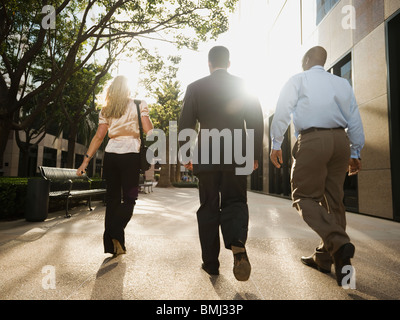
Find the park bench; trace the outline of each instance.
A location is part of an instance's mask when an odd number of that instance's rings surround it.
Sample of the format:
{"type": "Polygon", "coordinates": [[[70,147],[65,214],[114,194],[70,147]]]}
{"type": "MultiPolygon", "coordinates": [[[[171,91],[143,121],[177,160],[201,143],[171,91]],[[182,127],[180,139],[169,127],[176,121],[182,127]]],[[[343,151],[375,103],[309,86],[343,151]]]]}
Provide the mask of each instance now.
{"type": "Polygon", "coordinates": [[[76,174],[76,169],[59,168],[40,166],[39,169],[42,177],[50,182],[49,198],[56,198],[65,199],[66,205],[66,216],[68,219],[71,215],[69,213],[69,200],[72,198],[87,198],[90,211],[92,211],[91,204],[91,196],[106,194],[106,188],[95,189],[91,189],[91,184],[92,180],[88,177],[86,173],[79,177],[76,174]],[[75,185],[79,186],[76,189],[75,185]]]}
{"type": "Polygon", "coordinates": [[[139,180],[139,189],[140,191],[144,191],[146,194],[146,189],[148,193],[153,191],[153,182],[149,180],[145,180],[144,176],[142,175],[140,175],[139,180]]]}

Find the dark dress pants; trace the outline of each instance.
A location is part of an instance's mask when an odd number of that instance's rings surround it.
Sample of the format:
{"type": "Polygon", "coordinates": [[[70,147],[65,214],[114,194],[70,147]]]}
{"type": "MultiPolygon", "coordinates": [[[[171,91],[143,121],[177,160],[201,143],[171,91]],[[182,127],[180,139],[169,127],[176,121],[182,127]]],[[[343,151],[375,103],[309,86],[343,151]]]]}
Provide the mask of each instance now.
{"type": "Polygon", "coordinates": [[[231,245],[238,242],[245,244],[247,237],[249,216],[247,202],[247,176],[241,176],[235,175],[235,171],[215,171],[213,172],[200,172],[198,175],[199,181],[200,207],[197,212],[199,235],[201,245],[203,262],[208,266],[212,268],[219,268],[219,263],[218,258],[220,249],[219,228],[220,225],[225,247],[231,250],[231,245]]]}
{"type": "Polygon", "coordinates": [[[107,185],[106,202],[105,229],[103,237],[104,249],[105,253],[114,253],[113,238],[119,241],[123,249],[125,249],[125,228],[132,216],[135,203],[138,196],[139,172],[140,161],[138,153],[117,154],[113,153],[105,153],[104,162],[104,175],[107,185]]]}

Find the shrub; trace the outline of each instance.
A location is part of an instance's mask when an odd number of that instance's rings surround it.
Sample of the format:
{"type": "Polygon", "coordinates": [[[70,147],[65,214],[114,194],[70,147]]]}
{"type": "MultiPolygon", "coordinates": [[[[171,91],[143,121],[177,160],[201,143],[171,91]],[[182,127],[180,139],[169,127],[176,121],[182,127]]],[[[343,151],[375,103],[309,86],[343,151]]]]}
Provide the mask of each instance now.
{"type": "Polygon", "coordinates": [[[26,202],[27,188],[28,179],[26,178],[0,177],[0,219],[6,219],[23,217],[25,209],[26,202]]]}
{"type": "MultiPolygon", "coordinates": [[[[26,208],[28,179],[32,178],[3,177],[0,177],[0,219],[5,220],[24,218],[26,208]]],[[[52,199],[49,203],[49,212],[59,211],[65,209],[65,199],[52,199]]],[[[91,188],[104,188],[104,181],[100,179],[93,179],[91,186],[91,188]]],[[[89,186],[87,182],[77,182],[73,184],[75,189],[85,189],[89,186]]],[[[86,199],[81,198],[70,202],[70,206],[71,208],[86,199]]],[[[99,200],[103,200],[104,196],[100,195],[92,197],[92,201],[99,200]]],[[[36,179],[42,179],[41,177],[36,179]]]]}
{"type": "Polygon", "coordinates": [[[174,182],[171,184],[175,187],[180,188],[197,188],[198,186],[199,185],[195,182],[174,182]]]}

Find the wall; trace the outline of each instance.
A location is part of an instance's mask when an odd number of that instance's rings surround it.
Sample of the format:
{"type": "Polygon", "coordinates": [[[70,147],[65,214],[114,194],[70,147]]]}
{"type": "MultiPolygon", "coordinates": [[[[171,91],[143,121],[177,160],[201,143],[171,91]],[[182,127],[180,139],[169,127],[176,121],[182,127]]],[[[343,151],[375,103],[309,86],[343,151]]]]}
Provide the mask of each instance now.
{"type": "MultiPolygon", "coordinates": [[[[352,55],[353,85],[365,130],[366,144],[362,152],[363,169],[358,178],[358,188],[359,212],[384,218],[393,219],[389,134],[388,109],[388,99],[385,21],[400,8],[400,0],[342,0],[333,7],[317,27],[316,24],[316,1],[310,0],[291,1],[275,3],[272,12],[278,12],[275,17],[276,21],[269,31],[269,40],[270,56],[279,65],[290,60],[291,71],[283,72],[286,79],[292,74],[299,72],[292,61],[300,62],[302,56],[311,46],[322,45],[328,52],[328,60],[326,66],[327,70],[350,52],[352,55]],[[355,8],[355,29],[344,29],[342,23],[349,15],[348,8],[355,8]],[[291,41],[289,56],[282,49],[282,43],[291,41]],[[298,17],[294,18],[295,13],[298,17]]],[[[279,85],[284,85],[279,78],[279,85]]]]}

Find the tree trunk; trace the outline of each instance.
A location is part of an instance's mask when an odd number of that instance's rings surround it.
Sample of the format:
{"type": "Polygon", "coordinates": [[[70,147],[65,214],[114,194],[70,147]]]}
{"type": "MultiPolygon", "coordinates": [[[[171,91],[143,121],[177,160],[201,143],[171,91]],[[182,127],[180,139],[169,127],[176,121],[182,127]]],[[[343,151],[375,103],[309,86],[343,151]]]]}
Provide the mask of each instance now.
{"type": "Polygon", "coordinates": [[[27,177],[28,173],[29,153],[29,138],[25,131],[25,142],[21,141],[20,136],[19,137],[20,132],[16,131],[16,136],[15,134],[17,144],[20,150],[20,155],[18,171],[18,175],[21,177],[27,177]]]}
{"type": "Polygon", "coordinates": [[[20,149],[21,153],[20,155],[21,157],[20,161],[19,174],[20,177],[28,177],[28,173],[29,157],[29,148],[23,148],[25,149],[20,149]]]}
{"type": "Polygon", "coordinates": [[[176,165],[170,165],[170,182],[172,183],[176,182],[176,173],[175,175],[176,169],[176,165]]]}
{"type": "Polygon", "coordinates": [[[12,123],[10,119],[4,118],[0,118],[0,167],[2,167],[3,163],[3,158],[6,147],[8,142],[8,138],[10,133],[12,129],[12,123]]]}
{"type": "Polygon", "coordinates": [[[181,173],[180,171],[181,165],[178,159],[176,166],[176,172],[175,170],[176,177],[176,181],[179,182],[181,181],[181,173]]]}
{"type": "Polygon", "coordinates": [[[161,166],[160,177],[157,186],[158,187],[166,188],[171,186],[170,177],[170,165],[168,164],[162,164],[161,166]]]}
{"type": "Polygon", "coordinates": [[[159,181],[158,182],[157,187],[161,187],[166,188],[171,186],[170,175],[169,153],[169,147],[168,138],[166,144],[166,153],[167,164],[161,164],[161,168],[159,181]]]}
{"type": "Polygon", "coordinates": [[[77,127],[70,124],[70,131],[68,137],[68,147],[67,160],[66,167],[69,168],[74,168],[74,163],[75,147],[77,132],[78,131],[77,127]]]}

